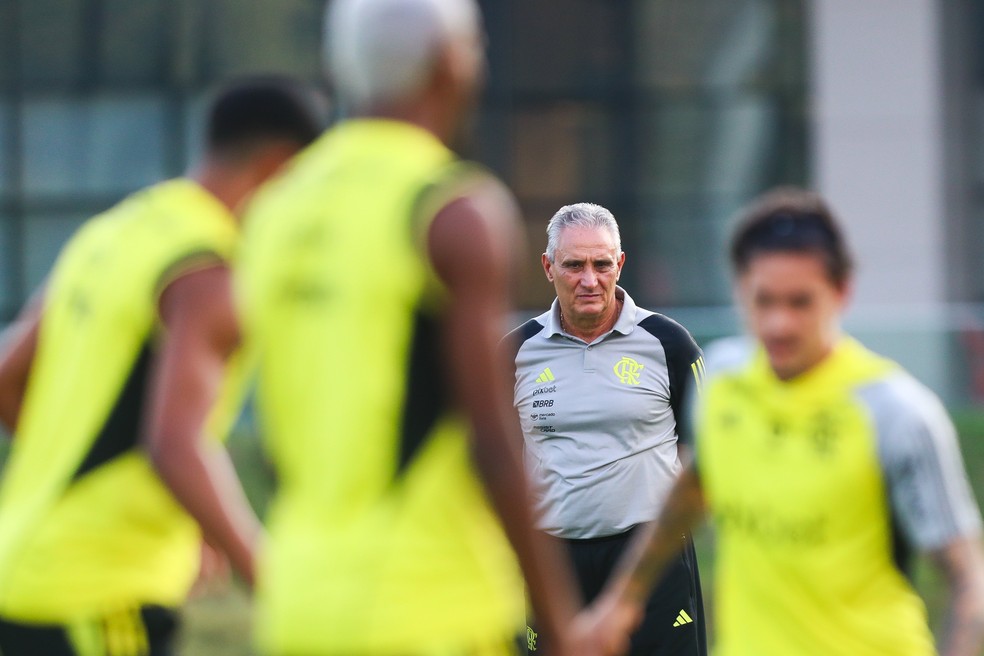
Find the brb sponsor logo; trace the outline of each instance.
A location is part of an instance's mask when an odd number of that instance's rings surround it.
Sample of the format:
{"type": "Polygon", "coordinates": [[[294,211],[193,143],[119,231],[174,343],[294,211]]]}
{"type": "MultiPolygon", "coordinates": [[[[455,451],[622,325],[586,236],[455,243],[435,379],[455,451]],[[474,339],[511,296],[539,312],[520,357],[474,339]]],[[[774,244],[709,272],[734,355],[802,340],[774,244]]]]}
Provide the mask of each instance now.
{"type": "Polygon", "coordinates": [[[533,408],[546,408],[553,407],[554,403],[554,399],[539,399],[533,401],[533,408]]]}

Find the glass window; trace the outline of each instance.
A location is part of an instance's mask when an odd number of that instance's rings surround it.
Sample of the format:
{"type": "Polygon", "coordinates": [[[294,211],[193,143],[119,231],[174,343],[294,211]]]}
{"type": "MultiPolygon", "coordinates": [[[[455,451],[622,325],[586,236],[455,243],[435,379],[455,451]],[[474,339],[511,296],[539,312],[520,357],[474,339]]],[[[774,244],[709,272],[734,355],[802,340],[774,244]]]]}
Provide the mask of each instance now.
{"type": "Polygon", "coordinates": [[[84,214],[62,214],[44,215],[30,214],[25,217],[24,230],[24,268],[23,277],[26,288],[20,291],[25,298],[33,292],[47,276],[61,248],[89,216],[84,214]]]}
{"type": "Polygon", "coordinates": [[[0,201],[12,190],[13,180],[13,157],[11,140],[12,134],[12,113],[10,104],[0,101],[0,201]]]}
{"type": "Polygon", "coordinates": [[[15,315],[21,298],[20,290],[15,288],[17,276],[11,265],[17,261],[18,253],[18,246],[13,238],[12,224],[14,219],[0,211],[0,314],[0,320],[15,315]]]}
{"type": "Polygon", "coordinates": [[[663,0],[638,0],[633,23],[637,99],[634,138],[638,167],[633,173],[638,210],[635,217],[636,248],[647,254],[629,279],[639,282],[641,297],[660,305],[721,304],[729,301],[725,252],[729,217],[763,189],[781,183],[804,183],[805,171],[804,61],[802,39],[788,39],[786,33],[803,34],[803,3],[774,0],[708,0],[686,3],[663,0]]]}
{"type": "Polygon", "coordinates": [[[645,146],[641,149],[638,181],[640,192],[673,195],[699,192],[726,193],[746,197],[769,183],[780,164],[778,158],[782,148],[781,106],[771,98],[763,95],[740,94],[712,104],[693,98],[664,104],[644,110],[639,121],[639,141],[645,146]]]}
{"type": "Polygon", "coordinates": [[[64,88],[78,84],[83,78],[90,53],[86,52],[85,43],[86,30],[91,26],[91,12],[87,13],[88,4],[82,0],[33,0],[15,3],[19,16],[18,29],[21,71],[26,86],[39,89],[64,88]]]}
{"type": "Polygon", "coordinates": [[[0,94],[5,93],[15,80],[14,62],[17,56],[13,52],[17,45],[15,19],[15,4],[11,2],[0,2],[0,94]]]}
{"type": "Polygon", "coordinates": [[[722,219],[740,208],[741,201],[696,193],[692,194],[642,200],[639,209],[639,220],[633,231],[636,237],[623,246],[631,262],[624,274],[635,294],[658,306],[699,305],[715,305],[730,297],[725,255],[727,238],[725,223],[722,219]]]}
{"type": "Polygon", "coordinates": [[[164,103],[154,95],[125,97],[99,97],[89,100],[58,99],[29,101],[24,104],[24,181],[26,193],[30,196],[47,194],[92,193],[121,193],[151,183],[165,176],[164,161],[164,103]]]}
{"type": "Polygon", "coordinates": [[[203,51],[207,53],[207,71],[211,79],[259,71],[290,73],[312,79],[319,75],[323,3],[309,0],[282,0],[276,3],[257,0],[213,0],[207,12],[208,22],[203,51]]]}
{"type": "Polygon", "coordinates": [[[779,5],[791,3],[780,0],[702,0],[698,2],[676,2],[672,0],[638,0],[635,4],[634,41],[638,64],[634,69],[637,82],[641,87],[668,90],[721,89],[761,82],[762,76],[775,75],[774,69],[784,58],[776,57],[778,28],[782,15],[779,5]]]}
{"type": "Polygon", "coordinates": [[[512,147],[513,153],[510,182],[515,192],[523,199],[553,199],[561,205],[576,202],[576,198],[595,198],[611,193],[613,185],[614,138],[611,114],[603,107],[582,103],[565,102],[541,108],[520,110],[516,114],[512,147]]]}
{"type": "Polygon", "coordinates": [[[592,0],[566,0],[562,2],[531,2],[520,0],[514,2],[508,33],[494,34],[492,38],[507,38],[512,46],[508,66],[512,77],[511,85],[517,93],[528,92],[537,95],[560,92],[577,93],[593,93],[618,87],[629,67],[626,55],[630,45],[623,34],[627,3],[592,0]]]}
{"type": "Polygon", "coordinates": [[[101,5],[97,59],[98,76],[101,83],[116,85],[158,83],[166,79],[169,36],[167,30],[169,17],[165,11],[163,0],[101,0],[101,5]]]}
{"type": "Polygon", "coordinates": [[[703,155],[707,136],[704,129],[710,113],[697,99],[683,98],[662,103],[649,103],[641,110],[637,125],[637,132],[640,164],[636,173],[637,187],[642,193],[671,194],[693,193],[700,184],[706,159],[703,155]]]}
{"type": "Polygon", "coordinates": [[[204,145],[209,97],[208,93],[201,92],[187,99],[183,104],[184,128],[182,136],[184,140],[184,151],[186,155],[185,169],[191,168],[201,160],[204,150],[204,145]]]}

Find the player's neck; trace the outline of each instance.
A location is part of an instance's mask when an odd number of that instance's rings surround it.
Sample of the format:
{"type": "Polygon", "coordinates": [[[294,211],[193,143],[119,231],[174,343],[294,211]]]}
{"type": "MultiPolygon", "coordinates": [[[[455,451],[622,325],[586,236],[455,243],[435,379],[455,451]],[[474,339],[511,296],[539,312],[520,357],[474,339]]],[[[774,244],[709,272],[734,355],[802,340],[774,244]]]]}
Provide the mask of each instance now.
{"type": "Polygon", "coordinates": [[[213,196],[234,215],[252,189],[243,176],[231,175],[220,167],[206,164],[188,176],[196,182],[213,196]]]}
{"type": "Polygon", "coordinates": [[[207,159],[201,165],[187,176],[195,181],[211,194],[237,218],[245,202],[252,194],[261,182],[269,176],[265,168],[261,169],[260,164],[255,162],[251,164],[237,164],[235,160],[207,159]]]}
{"type": "Polygon", "coordinates": [[[803,377],[817,370],[827,362],[835,350],[836,345],[836,341],[826,344],[803,363],[793,367],[778,367],[773,364],[772,369],[778,379],[787,382],[803,377]]]}
{"type": "Polygon", "coordinates": [[[564,313],[563,309],[560,310],[560,323],[563,331],[588,343],[592,342],[600,336],[612,330],[617,322],[623,305],[623,299],[616,298],[608,313],[594,317],[578,317],[573,320],[569,315],[564,313]]]}
{"type": "Polygon", "coordinates": [[[427,94],[411,102],[378,104],[367,110],[356,115],[366,118],[378,118],[404,122],[421,128],[430,133],[445,145],[449,145],[455,131],[456,122],[453,110],[438,99],[427,94]]]}

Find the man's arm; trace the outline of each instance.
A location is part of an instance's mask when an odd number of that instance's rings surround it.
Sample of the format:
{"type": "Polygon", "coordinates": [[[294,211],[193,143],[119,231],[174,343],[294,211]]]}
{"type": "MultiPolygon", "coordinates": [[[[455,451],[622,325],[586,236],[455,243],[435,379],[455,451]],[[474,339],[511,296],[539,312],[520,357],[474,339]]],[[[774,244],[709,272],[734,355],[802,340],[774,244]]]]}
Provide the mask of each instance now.
{"type": "Polygon", "coordinates": [[[961,538],[929,554],[946,578],[949,592],[949,604],[946,623],[941,641],[941,656],[978,656],[984,647],[984,554],[981,539],[977,538],[961,538]]]}
{"type": "Polygon", "coordinates": [[[602,645],[608,654],[618,654],[624,651],[627,636],[633,631],[642,617],[645,603],[667,566],[679,553],[684,544],[683,537],[689,534],[704,516],[705,509],[702,489],[695,467],[691,463],[683,471],[673,486],[657,519],[641,528],[617,566],[603,593],[595,600],[579,628],[582,632],[593,635],[594,642],[602,645]]]}
{"type": "Polygon", "coordinates": [[[511,258],[517,243],[514,205],[505,191],[491,185],[472,195],[452,201],[439,212],[431,224],[428,235],[428,249],[432,263],[451,294],[444,325],[445,360],[452,387],[472,429],[472,456],[490,499],[513,546],[526,579],[536,616],[559,653],[566,653],[569,646],[567,628],[580,604],[566,555],[535,529],[527,483],[519,451],[521,440],[509,395],[507,370],[497,352],[503,322],[509,309],[509,281],[514,263],[511,258]]]}
{"type": "Polygon", "coordinates": [[[874,389],[870,398],[878,431],[878,453],[895,522],[909,544],[928,555],[940,569],[947,581],[949,604],[947,622],[938,636],[942,656],[976,656],[984,646],[984,554],[981,549],[982,520],[967,477],[955,429],[942,403],[926,388],[906,376],[892,381],[881,396],[875,396],[879,388],[874,389]]]}
{"type": "Polygon", "coordinates": [[[678,555],[683,545],[682,538],[690,533],[703,517],[705,512],[703,493],[695,467],[690,463],[681,473],[671,490],[657,519],[644,527],[616,569],[613,590],[617,590],[624,600],[641,605],[646,601],[670,561],[678,555]]]}
{"type": "Polygon", "coordinates": [[[165,330],[156,358],[147,404],[149,408],[143,439],[154,468],[177,499],[201,527],[207,541],[225,553],[238,573],[251,585],[254,577],[254,548],[262,529],[244,494],[226,450],[220,445],[204,438],[203,429],[224,378],[226,361],[239,343],[239,331],[232,299],[230,273],[226,266],[216,266],[183,275],[170,284],[160,296],[160,314],[165,330]]]}
{"type": "Polygon", "coordinates": [[[38,294],[26,305],[16,321],[9,326],[5,332],[0,349],[0,422],[11,437],[15,432],[31,367],[36,350],[43,303],[42,294],[38,294]]]}

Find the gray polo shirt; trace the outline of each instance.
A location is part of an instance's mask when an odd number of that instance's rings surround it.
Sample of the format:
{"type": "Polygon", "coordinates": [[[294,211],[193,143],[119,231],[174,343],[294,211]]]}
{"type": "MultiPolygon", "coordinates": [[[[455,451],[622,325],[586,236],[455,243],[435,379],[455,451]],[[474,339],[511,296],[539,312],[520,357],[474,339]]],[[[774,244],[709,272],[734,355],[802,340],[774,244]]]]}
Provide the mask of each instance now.
{"type": "Polygon", "coordinates": [[[541,530],[558,537],[580,539],[619,534],[638,524],[655,519],[680,467],[677,450],[679,436],[683,429],[683,396],[702,366],[700,349],[683,326],[664,316],[638,307],[622,288],[615,292],[625,302],[614,328],[589,344],[561,330],[557,299],[548,311],[517,328],[503,342],[515,351],[515,378],[514,399],[524,434],[526,463],[532,479],[541,530]]]}

